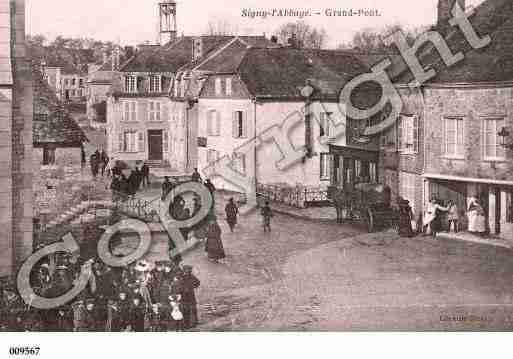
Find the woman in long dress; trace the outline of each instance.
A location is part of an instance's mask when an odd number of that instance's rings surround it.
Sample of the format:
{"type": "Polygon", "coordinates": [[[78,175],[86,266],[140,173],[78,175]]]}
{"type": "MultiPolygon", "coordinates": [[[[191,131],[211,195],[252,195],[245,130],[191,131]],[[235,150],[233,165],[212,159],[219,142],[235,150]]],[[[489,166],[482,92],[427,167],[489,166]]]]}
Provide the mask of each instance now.
{"type": "Polygon", "coordinates": [[[207,230],[207,243],[206,241],[205,249],[208,255],[209,260],[216,262],[220,260],[225,258],[225,254],[223,244],[221,238],[221,229],[215,218],[213,218],[210,223],[207,230]]]}
{"type": "Polygon", "coordinates": [[[413,214],[411,206],[409,205],[409,201],[402,198],[399,202],[399,235],[402,237],[413,237],[414,234],[412,226],[413,214]]]}
{"type": "Polygon", "coordinates": [[[469,221],[468,228],[469,232],[478,234],[483,235],[486,231],[486,223],[485,225],[486,220],[484,210],[477,199],[473,197],[470,201],[468,210],[467,214],[468,218],[468,223],[469,221]]]}
{"type": "Polygon", "coordinates": [[[440,221],[440,217],[438,212],[441,211],[447,212],[449,209],[438,204],[436,198],[432,198],[430,202],[427,204],[426,211],[424,216],[423,225],[427,227],[431,234],[433,238],[436,238],[436,234],[439,232],[441,224],[440,221]]]}

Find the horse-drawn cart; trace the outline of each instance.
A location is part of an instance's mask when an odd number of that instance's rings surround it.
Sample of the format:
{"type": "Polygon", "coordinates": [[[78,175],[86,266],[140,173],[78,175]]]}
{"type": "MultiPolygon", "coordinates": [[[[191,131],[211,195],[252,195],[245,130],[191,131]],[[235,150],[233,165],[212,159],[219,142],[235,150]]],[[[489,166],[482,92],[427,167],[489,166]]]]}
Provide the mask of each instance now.
{"type": "Polygon", "coordinates": [[[336,187],[330,187],[328,191],[330,200],[337,211],[337,221],[341,223],[346,220],[357,222],[365,223],[369,232],[373,232],[380,228],[384,228],[395,227],[398,222],[398,211],[391,206],[391,192],[388,186],[377,184],[362,183],[356,185],[351,189],[343,189],[336,187]]]}

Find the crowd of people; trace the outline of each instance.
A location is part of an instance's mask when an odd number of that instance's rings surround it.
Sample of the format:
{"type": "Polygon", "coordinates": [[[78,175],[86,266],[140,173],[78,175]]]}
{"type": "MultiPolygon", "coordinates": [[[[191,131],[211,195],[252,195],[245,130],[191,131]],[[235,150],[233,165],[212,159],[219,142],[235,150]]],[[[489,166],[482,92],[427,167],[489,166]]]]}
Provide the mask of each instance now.
{"type": "Polygon", "coordinates": [[[181,258],[177,257],[171,261],[160,261],[152,265],[148,262],[141,261],[122,268],[112,268],[104,264],[90,260],[80,266],[73,261],[72,256],[62,253],[57,260],[58,264],[53,266],[47,261],[40,262],[33,272],[32,285],[38,295],[48,298],[58,297],[69,291],[74,285],[81,271],[85,270],[91,273],[87,288],[71,302],[54,309],[44,310],[37,310],[24,303],[13,287],[3,286],[0,298],[0,328],[9,331],[110,331],[114,332],[127,331],[180,331],[192,329],[198,324],[198,315],[195,291],[200,285],[200,281],[194,274],[191,266],[181,264],[181,258]]]}
{"type": "Polygon", "coordinates": [[[451,232],[458,233],[461,229],[463,220],[462,216],[466,216],[466,221],[468,225],[468,232],[476,235],[483,236],[487,233],[485,212],[478,199],[474,197],[470,199],[468,207],[463,215],[461,210],[453,200],[448,200],[443,203],[434,196],[427,204],[423,216],[416,218],[415,214],[408,200],[400,198],[398,202],[399,206],[399,222],[398,231],[400,236],[405,237],[411,237],[421,233],[429,235],[436,239],[438,233],[443,232],[451,232]]]}
{"type": "Polygon", "coordinates": [[[119,162],[117,162],[110,170],[110,175],[112,178],[110,187],[114,198],[123,200],[134,195],[143,188],[146,188],[150,186],[150,169],[146,162],[137,163],[135,167],[130,170],[130,174],[127,176],[119,162]]]}

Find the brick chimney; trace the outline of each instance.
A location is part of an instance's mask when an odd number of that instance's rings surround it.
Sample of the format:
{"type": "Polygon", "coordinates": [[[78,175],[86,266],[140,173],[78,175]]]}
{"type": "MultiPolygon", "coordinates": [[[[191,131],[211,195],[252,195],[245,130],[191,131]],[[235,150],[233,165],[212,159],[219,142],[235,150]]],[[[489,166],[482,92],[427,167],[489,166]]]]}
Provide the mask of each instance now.
{"type": "Polygon", "coordinates": [[[449,19],[452,18],[452,10],[457,2],[464,11],[465,7],[465,0],[439,0],[438,5],[438,10],[437,27],[442,28],[447,28],[449,19]]]}

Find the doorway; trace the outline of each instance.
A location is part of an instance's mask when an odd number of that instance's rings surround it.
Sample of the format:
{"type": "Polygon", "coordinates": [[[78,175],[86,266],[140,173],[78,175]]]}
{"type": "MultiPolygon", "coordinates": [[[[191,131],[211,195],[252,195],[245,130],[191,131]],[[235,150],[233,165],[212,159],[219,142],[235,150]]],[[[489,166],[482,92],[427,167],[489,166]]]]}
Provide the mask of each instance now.
{"type": "Polygon", "coordinates": [[[148,130],[148,153],[149,151],[148,159],[151,161],[163,161],[163,130],[148,130]]]}

